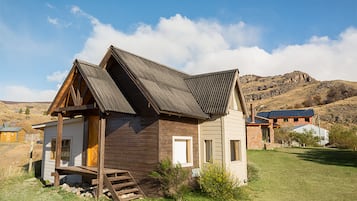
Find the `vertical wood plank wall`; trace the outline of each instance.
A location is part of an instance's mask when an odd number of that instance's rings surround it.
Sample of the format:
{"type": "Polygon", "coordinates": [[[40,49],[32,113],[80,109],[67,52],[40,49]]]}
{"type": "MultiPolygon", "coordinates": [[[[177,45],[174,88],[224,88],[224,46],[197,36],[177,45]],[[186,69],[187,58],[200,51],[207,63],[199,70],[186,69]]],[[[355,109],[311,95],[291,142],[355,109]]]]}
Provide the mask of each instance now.
{"type": "Polygon", "coordinates": [[[172,149],[173,148],[172,141],[172,136],[191,136],[193,141],[193,168],[199,167],[199,161],[198,138],[198,123],[196,119],[181,118],[175,117],[160,117],[159,124],[159,159],[162,160],[169,158],[171,161],[173,156],[172,149]]]}
{"type": "Polygon", "coordinates": [[[126,170],[130,170],[133,175],[138,182],[143,179],[147,178],[149,173],[156,168],[158,161],[158,150],[157,146],[158,142],[158,121],[157,117],[137,117],[129,115],[113,114],[107,119],[107,130],[105,150],[105,167],[122,169],[126,170]]]}

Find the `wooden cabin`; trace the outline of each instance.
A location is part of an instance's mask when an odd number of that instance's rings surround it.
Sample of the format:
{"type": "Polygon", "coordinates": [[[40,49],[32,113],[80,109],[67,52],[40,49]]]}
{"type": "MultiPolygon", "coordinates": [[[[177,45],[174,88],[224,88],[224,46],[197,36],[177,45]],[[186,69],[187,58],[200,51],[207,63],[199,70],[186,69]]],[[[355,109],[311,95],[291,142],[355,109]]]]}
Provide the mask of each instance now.
{"type": "Polygon", "coordinates": [[[155,169],[161,160],[169,159],[174,163],[180,163],[183,167],[192,169],[195,173],[204,164],[212,161],[220,164],[232,172],[242,184],[247,182],[246,138],[245,127],[245,118],[246,110],[244,98],[240,87],[238,69],[192,76],[125,51],[111,46],[99,65],[91,64],[83,61],[75,60],[71,70],[48,110],[49,114],[59,117],[56,126],[56,141],[44,145],[48,151],[55,145],[55,161],[51,174],[54,178],[55,185],[59,184],[60,175],[73,174],[78,174],[84,177],[93,176],[92,182],[98,185],[98,197],[104,185],[113,193],[119,193],[111,188],[113,179],[107,179],[111,175],[116,175],[125,171],[141,188],[141,193],[149,193],[151,189],[148,174],[155,169]],[[66,136],[81,136],[82,142],[77,144],[69,143],[69,151],[80,146],[81,164],[69,162],[65,165],[60,161],[64,146],[68,146],[64,141],[66,136]],[[67,135],[68,130],[64,118],[72,118],[80,116],[83,128],[71,134],[67,135]]]}
{"type": "Polygon", "coordinates": [[[13,127],[4,125],[3,127],[0,127],[0,142],[24,142],[25,138],[26,131],[21,127],[13,127]]]}

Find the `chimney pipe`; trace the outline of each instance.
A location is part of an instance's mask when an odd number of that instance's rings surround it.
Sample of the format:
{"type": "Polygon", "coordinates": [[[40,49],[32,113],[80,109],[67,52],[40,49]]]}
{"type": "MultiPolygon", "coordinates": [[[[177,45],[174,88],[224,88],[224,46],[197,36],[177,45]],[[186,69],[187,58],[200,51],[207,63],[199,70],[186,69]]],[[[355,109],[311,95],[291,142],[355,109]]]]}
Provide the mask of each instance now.
{"type": "Polygon", "coordinates": [[[255,123],[255,109],[253,105],[253,103],[250,104],[251,114],[251,123],[255,123]]]}

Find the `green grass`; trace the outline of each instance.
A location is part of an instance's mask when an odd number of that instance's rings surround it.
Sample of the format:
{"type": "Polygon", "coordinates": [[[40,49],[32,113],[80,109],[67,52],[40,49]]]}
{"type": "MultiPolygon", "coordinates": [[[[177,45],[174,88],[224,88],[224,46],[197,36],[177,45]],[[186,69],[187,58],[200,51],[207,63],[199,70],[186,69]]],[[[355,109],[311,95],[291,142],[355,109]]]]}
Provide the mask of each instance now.
{"type": "Polygon", "coordinates": [[[248,160],[254,164],[258,169],[259,179],[250,183],[245,189],[249,192],[251,200],[262,201],[277,201],[281,200],[298,201],[302,200],[315,201],[319,200],[324,201],[345,201],[357,199],[357,152],[347,151],[342,151],[330,149],[292,149],[279,149],[276,151],[248,151],[248,160]]]}
{"type": "MultiPolygon", "coordinates": [[[[352,201],[357,200],[357,152],[328,149],[307,149],[287,148],[274,151],[248,151],[248,158],[249,162],[253,168],[249,170],[254,173],[254,180],[250,182],[248,186],[240,188],[241,193],[239,200],[252,201],[352,201]]],[[[96,199],[88,199],[81,198],[71,193],[64,192],[58,188],[50,187],[43,187],[41,183],[31,175],[14,171],[8,171],[14,173],[14,175],[9,175],[0,182],[0,201],[20,201],[24,200],[31,201],[39,201],[44,200],[58,201],[62,200],[69,201],[82,200],[93,201],[96,199]]],[[[212,200],[196,192],[185,195],[184,200],[189,201],[210,201],[212,200]]],[[[148,201],[170,201],[171,199],[144,199],[148,201]]],[[[103,201],[107,199],[100,199],[103,201]]]]}

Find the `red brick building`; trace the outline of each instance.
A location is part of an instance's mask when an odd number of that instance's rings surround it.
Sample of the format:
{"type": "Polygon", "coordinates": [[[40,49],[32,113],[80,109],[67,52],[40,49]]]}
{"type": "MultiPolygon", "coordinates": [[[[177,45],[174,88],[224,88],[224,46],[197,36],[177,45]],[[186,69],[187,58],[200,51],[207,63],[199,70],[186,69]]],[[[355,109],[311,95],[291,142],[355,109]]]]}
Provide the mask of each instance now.
{"type": "Polygon", "coordinates": [[[312,109],[307,109],[305,110],[275,110],[268,112],[259,112],[258,115],[259,116],[272,120],[274,124],[276,124],[283,127],[286,126],[293,126],[291,127],[309,124],[312,124],[312,120],[314,115],[314,110],[312,109]]]}

